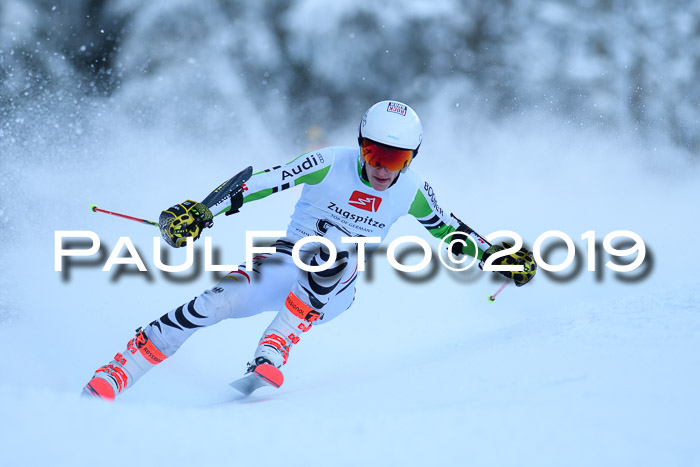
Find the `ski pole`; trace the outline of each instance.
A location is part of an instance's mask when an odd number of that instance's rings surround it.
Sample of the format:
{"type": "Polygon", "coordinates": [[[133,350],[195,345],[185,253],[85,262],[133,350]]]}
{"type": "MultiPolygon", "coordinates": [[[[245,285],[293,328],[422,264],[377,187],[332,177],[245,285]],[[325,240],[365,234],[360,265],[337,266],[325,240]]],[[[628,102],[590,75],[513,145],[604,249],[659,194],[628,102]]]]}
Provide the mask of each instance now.
{"type": "Polygon", "coordinates": [[[498,290],[498,291],[493,294],[490,296],[489,297],[489,302],[493,303],[495,300],[497,295],[501,293],[510,282],[504,282],[498,290]]]}
{"type": "Polygon", "coordinates": [[[126,219],[135,221],[156,226],[160,225],[156,222],[127,215],[110,211],[105,210],[98,208],[95,204],[91,204],[90,209],[94,212],[99,212],[115,216],[121,217],[126,219]]]}
{"type": "MultiPolygon", "coordinates": [[[[492,244],[487,241],[480,235],[453,214],[450,215],[455,218],[461,225],[464,230],[463,231],[468,235],[472,235],[476,236],[479,240],[489,246],[492,244]]],[[[502,292],[509,283],[510,282],[504,282],[498,290],[488,298],[489,302],[493,303],[498,295],[502,292]]]]}
{"type": "MultiPolygon", "coordinates": [[[[207,196],[201,203],[210,208],[222,202],[226,199],[238,195],[244,191],[244,184],[252,175],[252,166],[249,166],[220,185],[207,196]]],[[[142,223],[159,226],[159,223],[152,221],[123,214],[109,211],[98,208],[94,203],[89,208],[94,212],[99,212],[120,217],[142,223]]],[[[224,210],[217,213],[217,215],[226,211],[224,210]]]]}

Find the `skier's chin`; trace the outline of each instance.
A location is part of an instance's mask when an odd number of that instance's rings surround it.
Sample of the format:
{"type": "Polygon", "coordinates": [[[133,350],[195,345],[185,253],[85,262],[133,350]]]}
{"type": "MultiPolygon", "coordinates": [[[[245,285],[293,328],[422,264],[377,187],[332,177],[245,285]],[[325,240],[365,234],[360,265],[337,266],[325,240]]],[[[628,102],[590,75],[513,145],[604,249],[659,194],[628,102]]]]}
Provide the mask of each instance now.
{"type": "Polygon", "coordinates": [[[382,179],[376,177],[372,177],[371,184],[373,188],[377,191],[383,191],[387,189],[391,184],[392,180],[390,179],[392,178],[382,179]]]}

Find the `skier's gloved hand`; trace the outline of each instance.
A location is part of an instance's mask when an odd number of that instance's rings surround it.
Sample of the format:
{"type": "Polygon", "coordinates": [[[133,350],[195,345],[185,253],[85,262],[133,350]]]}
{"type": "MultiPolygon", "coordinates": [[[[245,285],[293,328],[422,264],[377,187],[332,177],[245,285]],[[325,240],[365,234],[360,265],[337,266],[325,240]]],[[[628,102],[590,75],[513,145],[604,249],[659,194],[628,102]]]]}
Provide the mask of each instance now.
{"type": "MultiPolygon", "coordinates": [[[[537,265],[533,257],[533,253],[525,248],[522,248],[514,253],[494,259],[491,265],[523,265],[523,271],[495,271],[514,281],[515,285],[519,287],[524,285],[533,279],[537,269],[537,265]]],[[[480,266],[483,270],[483,266],[488,257],[495,253],[512,247],[513,245],[507,242],[503,242],[503,245],[493,245],[484,252],[480,266]]]]}
{"type": "Polygon", "coordinates": [[[199,238],[204,228],[213,227],[213,216],[210,210],[206,205],[188,200],[162,212],[159,218],[159,225],[161,233],[166,242],[170,245],[177,248],[185,245],[187,238],[192,237],[194,241],[199,238]]]}

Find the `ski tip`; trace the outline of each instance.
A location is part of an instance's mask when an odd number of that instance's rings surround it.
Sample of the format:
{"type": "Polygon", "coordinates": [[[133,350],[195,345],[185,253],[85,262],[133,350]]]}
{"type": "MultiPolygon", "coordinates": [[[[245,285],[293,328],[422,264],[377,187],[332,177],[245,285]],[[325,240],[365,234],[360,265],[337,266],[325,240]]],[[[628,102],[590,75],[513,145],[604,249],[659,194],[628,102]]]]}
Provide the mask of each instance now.
{"type": "Polygon", "coordinates": [[[230,383],[230,386],[247,396],[262,387],[269,386],[278,388],[283,384],[284,378],[282,372],[274,366],[269,364],[259,364],[252,372],[248,373],[239,379],[230,383]]]}
{"type": "Polygon", "coordinates": [[[92,212],[96,212],[96,208],[98,207],[94,204],[92,204],[90,205],[90,209],[92,212]]]}
{"type": "Polygon", "coordinates": [[[266,382],[275,388],[279,388],[283,384],[284,380],[283,374],[279,369],[272,365],[268,364],[260,364],[255,368],[254,373],[256,374],[266,382]]]}
{"type": "Polygon", "coordinates": [[[80,395],[85,398],[91,398],[103,400],[110,402],[113,402],[115,398],[115,392],[111,385],[105,379],[97,377],[93,377],[86,385],[80,395]]]}

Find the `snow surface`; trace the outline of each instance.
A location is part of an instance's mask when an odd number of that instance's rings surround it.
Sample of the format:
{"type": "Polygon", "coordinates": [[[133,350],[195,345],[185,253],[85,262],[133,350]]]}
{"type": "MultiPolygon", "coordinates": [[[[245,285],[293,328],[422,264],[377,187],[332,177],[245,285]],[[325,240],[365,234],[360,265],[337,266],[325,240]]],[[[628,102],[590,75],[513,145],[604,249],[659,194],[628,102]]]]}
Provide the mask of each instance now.
{"type": "MultiPolygon", "coordinates": [[[[2,278],[7,307],[0,316],[0,341],[5,351],[0,363],[1,465],[344,465],[699,466],[700,289],[692,240],[697,238],[698,166],[662,144],[638,144],[628,135],[612,135],[569,126],[535,115],[496,124],[481,121],[443,98],[419,109],[425,123],[425,142],[415,166],[436,188],[440,203],[483,234],[506,228],[519,232],[529,243],[550,228],[567,232],[578,246],[579,272],[541,273],[530,286],[506,288],[493,305],[486,300],[501,282],[478,270],[456,275],[438,267],[406,279],[392,270],[383,256],[373,258],[372,272],[359,281],[356,305],[332,322],[312,329],[293,350],[281,390],[264,389],[245,400],[226,384],[241,374],[271,313],[200,330],[170,359],[144,377],[113,405],[83,400],[77,396],[93,371],[122,349],[135,330],[213,284],[211,272],[182,283],[171,282],[153,267],[151,241],[157,229],[88,211],[89,204],[154,219],[167,206],[186,197],[203,197],[218,183],[250,162],[258,169],[291,159],[300,149],[256,127],[230,137],[238,144],[188,143],[156,129],[141,130],[116,117],[95,116],[89,130],[66,139],[50,137],[64,130],[46,130],[46,147],[19,148],[6,159],[14,170],[2,183],[13,183],[32,209],[25,219],[15,215],[22,236],[11,241],[2,278]],[[93,230],[110,251],[120,235],[132,237],[151,273],[101,273],[105,258],[89,267],[71,268],[69,280],[53,270],[55,230],[93,230]],[[649,249],[643,278],[626,282],[610,270],[586,271],[584,232],[595,229],[599,242],[608,231],[629,229],[641,235],[649,249]],[[196,170],[180,170],[193,157],[196,170]],[[29,156],[48,154],[41,162],[29,156]]],[[[242,262],[245,230],[284,229],[298,192],[293,190],[251,204],[234,218],[218,219],[210,234],[225,264],[242,262]]],[[[405,218],[393,228],[390,239],[407,234],[431,239],[413,219],[405,218]]],[[[335,144],[353,144],[354,127],[331,129],[335,144]]],[[[554,264],[564,258],[560,248],[549,258],[554,264]]],[[[177,251],[170,256],[173,264],[184,257],[177,251]]]]}

